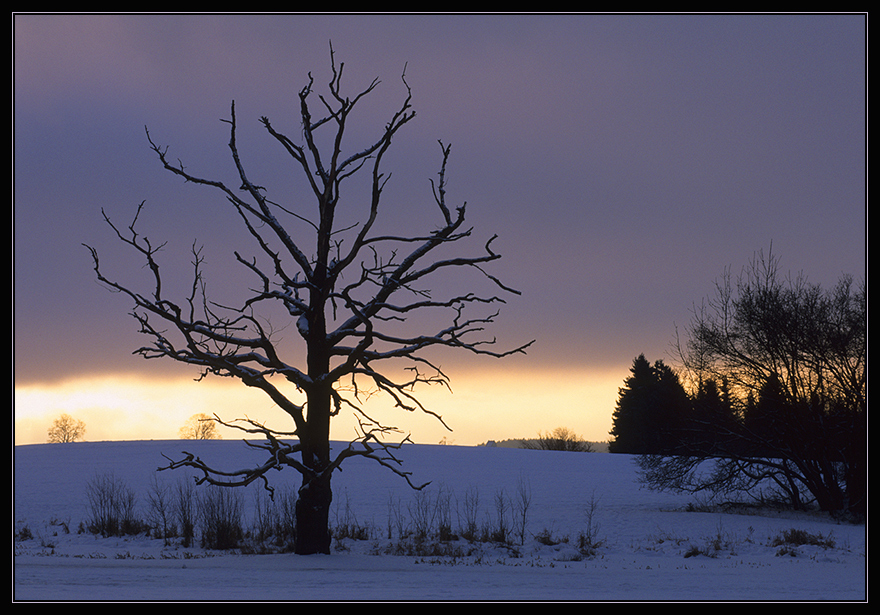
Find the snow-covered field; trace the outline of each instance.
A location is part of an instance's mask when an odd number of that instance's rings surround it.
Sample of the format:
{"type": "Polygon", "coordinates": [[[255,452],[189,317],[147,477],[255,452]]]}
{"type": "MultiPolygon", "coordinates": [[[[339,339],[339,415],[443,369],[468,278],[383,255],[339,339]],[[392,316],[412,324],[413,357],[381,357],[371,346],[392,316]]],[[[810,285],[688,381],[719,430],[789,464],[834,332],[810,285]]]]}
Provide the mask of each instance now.
{"type": "MultiPolygon", "coordinates": [[[[368,460],[350,460],[334,478],[334,522],[369,528],[368,539],[335,541],[332,555],[310,556],[208,551],[142,535],[125,538],[104,538],[78,530],[90,517],[86,486],[98,476],[111,476],[135,492],[144,519],[151,479],[175,485],[183,474],[155,471],[165,463],[162,453],[177,458],[183,449],[230,469],[251,465],[259,454],[234,441],[145,441],[16,446],[14,452],[14,600],[408,600],[820,600],[867,601],[867,526],[840,524],[822,516],[768,511],[736,514],[687,511],[692,498],[640,489],[633,457],[623,455],[532,451],[507,448],[411,445],[399,453],[416,482],[433,482],[419,497],[398,477],[368,460]],[[460,527],[459,515],[472,508],[477,495],[481,526],[499,527],[498,504],[505,501],[505,521],[515,532],[506,544],[464,541],[443,545],[451,555],[389,554],[401,541],[397,528],[411,526],[424,514],[438,511],[437,502],[451,503],[453,530],[460,527]],[[777,545],[778,539],[793,528],[823,539],[825,545],[777,545]],[[591,534],[597,547],[585,556],[578,550],[578,536],[591,534]],[[521,545],[517,525],[526,510],[525,541],[521,545]]],[[[277,485],[297,485],[299,475],[289,469],[274,476],[277,485]]],[[[254,489],[242,493],[245,510],[250,512],[254,489]]]]}

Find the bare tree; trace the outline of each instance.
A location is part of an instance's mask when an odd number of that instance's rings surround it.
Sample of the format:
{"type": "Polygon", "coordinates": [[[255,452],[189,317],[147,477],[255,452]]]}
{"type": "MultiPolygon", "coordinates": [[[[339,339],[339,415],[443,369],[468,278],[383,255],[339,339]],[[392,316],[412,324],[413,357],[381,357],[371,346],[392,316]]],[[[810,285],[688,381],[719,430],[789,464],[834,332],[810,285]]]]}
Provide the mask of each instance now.
{"type": "Polygon", "coordinates": [[[586,441],[580,436],[568,428],[562,427],[557,427],[551,432],[544,434],[539,432],[538,437],[535,439],[522,441],[522,447],[526,449],[535,450],[545,450],[579,452],[593,452],[592,444],[586,441]]]}
{"type": "Polygon", "coordinates": [[[222,439],[217,431],[215,419],[203,413],[192,415],[180,430],[179,434],[182,439],[204,440],[213,439],[222,439]]]}
{"type": "Polygon", "coordinates": [[[53,443],[64,443],[73,442],[83,437],[86,430],[85,423],[72,417],[65,413],[53,421],[53,425],[48,431],[48,442],[53,443]]]}
{"type": "Polygon", "coordinates": [[[297,506],[297,553],[327,553],[330,546],[328,516],[332,496],[331,475],[347,457],[367,457],[399,474],[415,487],[394,453],[409,437],[390,443],[385,438],[396,430],[366,414],[362,404],[366,394],[378,391],[387,394],[396,407],[442,417],[422,405],[412,391],[416,384],[448,384],[447,375],[424,353],[434,347],[451,348],[497,357],[523,352],[532,342],[504,351],[493,351],[494,339],[482,337],[482,331],[498,316],[492,304],[503,303],[500,292],[518,294],[483,268],[500,257],[489,238],[477,254],[443,256],[445,250],[469,240],[473,230],[465,226],[465,205],[453,208],[447,203],[446,176],[450,147],[441,143],[439,179],[432,183],[436,219],[428,224],[429,231],[409,235],[383,234],[375,228],[387,179],[381,165],[394,137],[413,117],[410,88],[402,74],[406,98],[373,143],[353,153],[344,153],[343,139],[355,106],[379,85],[378,79],[352,98],[342,93],[343,64],[336,65],[332,49],[329,95],[318,95],[320,117],[313,117],[313,77],[300,92],[301,141],[281,133],[263,116],[261,125],[300,169],[314,199],[314,210],[285,205],[247,175],[237,149],[235,104],[231,107],[229,148],[238,174],[235,187],[194,175],[180,163],[174,164],[147,132],[149,144],[165,168],[185,181],[219,190],[237,214],[260,255],[260,259],[235,251],[236,261],[253,275],[257,285],[237,306],[219,305],[207,299],[202,272],[203,259],[200,249],[193,247],[194,271],[190,295],[180,304],[166,296],[157,256],[160,249],[135,230],[138,214],[126,231],[104,216],[120,240],[141,254],[152,273],[154,286],[150,294],[141,294],[103,275],[96,250],[90,247],[98,280],[134,301],[133,315],[152,344],[135,351],[146,358],[162,357],[200,367],[202,374],[238,378],[244,385],[262,390],[292,421],[291,431],[276,431],[246,418],[223,424],[263,438],[261,442],[249,444],[268,453],[262,466],[223,472],[191,454],[170,463],[168,468],[191,467],[200,471],[199,481],[236,487],[260,480],[271,490],[266,474],[289,465],[303,475],[297,506]],[[475,270],[495,289],[485,296],[471,291],[436,299],[423,283],[453,268],[475,270]],[[303,361],[295,366],[257,309],[278,304],[292,320],[305,349],[303,361]],[[358,222],[341,223],[340,199],[348,181],[355,173],[369,175],[369,187],[358,222]],[[357,415],[360,435],[332,458],[329,444],[331,419],[348,407],[357,415]],[[442,325],[428,333],[415,333],[405,325],[411,315],[439,311],[447,315],[442,325]],[[293,229],[306,229],[315,242],[312,252],[293,229]],[[471,309],[482,306],[486,310],[472,316],[471,309]]]}
{"type": "Polygon", "coordinates": [[[712,416],[695,416],[674,456],[650,455],[639,459],[645,481],[653,487],[720,494],[755,491],[767,485],[797,508],[812,500],[823,510],[863,515],[866,509],[867,467],[867,318],[866,287],[845,275],[830,292],[808,282],[803,275],[782,279],[776,257],[757,255],[734,285],[726,273],[718,284],[715,296],[695,312],[686,343],[680,347],[680,357],[697,387],[711,380],[724,383],[732,407],[738,409],[734,420],[719,421],[712,416]]]}

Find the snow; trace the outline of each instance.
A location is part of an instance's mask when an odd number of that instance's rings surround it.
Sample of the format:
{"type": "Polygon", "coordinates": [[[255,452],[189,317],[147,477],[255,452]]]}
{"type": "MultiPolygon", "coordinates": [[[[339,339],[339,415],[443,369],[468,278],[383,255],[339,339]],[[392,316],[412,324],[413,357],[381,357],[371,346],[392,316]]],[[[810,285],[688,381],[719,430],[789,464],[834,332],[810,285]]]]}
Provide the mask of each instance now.
{"type": "MultiPolygon", "coordinates": [[[[135,491],[143,512],[151,479],[177,484],[183,471],[155,471],[186,449],[229,470],[255,464],[260,454],[235,441],[129,441],[16,446],[14,452],[14,601],[123,601],[160,600],[263,601],[286,600],[331,601],[520,601],[531,600],[608,601],[733,601],[867,601],[867,526],[837,522],[822,514],[767,511],[728,513],[697,506],[691,497],[650,491],[640,486],[633,457],[614,454],[540,451],[487,447],[408,445],[399,452],[415,483],[433,482],[419,497],[434,503],[447,493],[453,509],[462,510],[466,494],[479,495],[480,523],[497,524],[496,496],[504,494],[509,524],[513,522],[520,493],[531,494],[524,545],[514,536],[507,545],[457,540],[453,556],[388,554],[400,540],[395,531],[387,538],[394,511],[411,520],[418,497],[400,477],[366,460],[352,458],[334,478],[334,523],[353,520],[372,529],[367,540],[335,540],[331,555],[299,556],[287,553],[253,554],[182,547],[176,539],[169,545],[146,535],[104,538],[78,529],[89,520],[87,484],[97,476],[111,474],[135,491]],[[782,550],[771,542],[791,528],[828,538],[828,546],[801,545],[782,550]],[[591,528],[599,546],[585,557],[577,550],[577,537],[591,528]],[[557,544],[544,544],[535,537],[553,535],[557,544]]],[[[296,487],[299,476],[287,469],[272,476],[273,485],[296,487]]],[[[245,509],[250,510],[256,489],[243,491],[245,509]]]]}

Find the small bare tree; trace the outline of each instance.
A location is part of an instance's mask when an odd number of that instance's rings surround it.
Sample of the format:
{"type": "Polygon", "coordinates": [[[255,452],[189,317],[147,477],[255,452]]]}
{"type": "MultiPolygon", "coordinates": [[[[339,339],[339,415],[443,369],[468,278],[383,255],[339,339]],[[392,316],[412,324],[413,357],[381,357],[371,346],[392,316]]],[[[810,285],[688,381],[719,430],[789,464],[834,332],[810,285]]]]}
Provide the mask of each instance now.
{"type": "MultiPolygon", "coordinates": [[[[127,232],[104,217],[119,239],[141,255],[153,276],[154,288],[145,295],[105,276],[95,249],[91,248],[97,278],[112,290],[126,294],[135,304],[133,315],[152,344],[136,351],[146,358],[163,357],[199,367],[205,375],[232,377],[265,393],[292,420],[292,431],[276,431],[246,418],[224,424],[265,439],[249,445],[266,451],[265,463],[252,468],[222,472],[188,453],[167,468],[192,467],[200,472],[199,481],[236,487],[260,480],[270,489],[266,475],[272,470],[291,466],[303,475],[297,506],[297,553],[327,553],[330,547],[331,475],[345,459],[356,456],[369,458],[401,475],[414,487],[393,451],[409,438],[391,444],[385,438],[396,430],[366,414],[362,404],[366,392],[385,392],[397,408],[440,416],[423,406],[413,394],[415,384],[448,384],[448,378],[424,352],[442,346],[497,357],[523,352],[531,343],[498,353],[481,333],[498,315],[493,308],[474,316],[469,309],[504,302],[497,292],[516,293],[483,268],[500,257],[489,238],[476,255],[465,256],[457,245],[471,238],[472,230],[465,225],[465,204],[452,208],[447,201],[446,173],[450,147],[441,143],[442,162],[433,193],[436,218],[425,232],[401,235],[378,231],[377,224],[386,178],[381,165],[394,137],[413,117],[410,88],[402,77],[407,96],[372,144],[348,154],[343,140],[354,108],[379,85],[378,79],[352,98],[342,93],[343,64],[336,65],[332,49],[329,94],[318,96],[320,117],[313,116],[313,79],[299,92],[301,141],[286,136],[264,117],[262,126],[301,171],[314,201],[314,210],[284,203],[248,176],[237,149],[235,105],[231,107],[229,148],[238,174],[235,187],[197,176],[169,159],[166,148],[156,145],[148,133],[149,144],[165,168],[185,181],[219,190],[239,216],[245,233],[254,241],[260,259],[235,251],[236,260],[255,277],[256,285],[237,306],[219,305],[207,299],[202,273],[203,256],[194,246],[194,272],[190,295],[181,303],[167,297],[157,258],[160,248],[138,233],[135,227],[143,202],[127,232]],[[495,288],[487,296],[470,291],[437,298],[423,284],[436,275],[452,269],[478,271],[495,288]],[[287,350],[257,311],[269,305],[280,305],[305,347],[304,360],[298,366],[286,359],[287,350]],[[330,446],[330,420],[348,407],[359,418],[360,436],[332,458],[330,446]],[[369,182],[366,196],[342,211],[340,199],[350,177],[363,171],[369,182]],[[415,333],[405,319],[425,312],[447,314],[441,325],[429,333],[415,333]],[[315,242],[310,250],[297,234],[303,227],[315,242]],[[354,221],[342,220],[359,202],[364,207],[354,221]]],[[[422,214],[409,212],[410,220],[422,214]]]]}
{"type": "Polygon", "coordinates": [[[72,417],[65,413],[53,421],[53,425],[48,429],[48,442],[53,443],[63,443],[74,442],[84,436],[86,430],[85,423],[72,417]]]}
{"type": "Polygon", "coordinates": [[[591,443],[586,441],[570,429],[563,427],[558,427],[551,432],[544,434],[539,432],[538,437],[535,439],[522,441],[522,447],[526,449],[535,450],[572,451],[573,452],[593,452],[593,447],[591,443]]]}
{"type": "Polygon", "coordinates": [[[205,440],[216,439],[222,439],[217,431],[215,419],[203,413],[192,415],[180,430],[179,435],[181,439],[205,440]]]}

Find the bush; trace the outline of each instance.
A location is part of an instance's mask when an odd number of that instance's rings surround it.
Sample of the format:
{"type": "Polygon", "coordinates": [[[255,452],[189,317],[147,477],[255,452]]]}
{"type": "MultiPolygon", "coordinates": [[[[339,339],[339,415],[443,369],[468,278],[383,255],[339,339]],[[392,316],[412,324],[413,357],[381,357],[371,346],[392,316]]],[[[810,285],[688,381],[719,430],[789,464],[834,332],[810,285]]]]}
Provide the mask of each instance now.
{"type": "Polygon", "coordinates": [[[505,496],[503,489],[496,492],[494,500],[495,504],[495,515],[494,524],[490,524],[487,519],[486,530],[483,532],[487,542],[494,542],[504,544],[508,544],[512,529],[508,518],[510,514],[510,502],[505,496]]]}
{"type": "Polygon", "coordinates": [[[600,527],[596,520],[598,505],[598,501],[594,494],[585,508],[585,528],[578,534],[577,544],[579,552],[584,556],[589,557],[595,556],[597,551],[603,544],[604,540],[599,537],[598,533],[600,527]]]}
{"type": "Polygon", "coordinates": [[[255,509],[253,539],[266,550],[267,546],[272,545],[286,551],[293,550],[295,538],[295,515],[296,493],[286,489],[271,498],[262,489],[255,492],[254,499],[254,511],[255,509]]]}
{"type": "Polygon", "coordinates": [[[556,537],[549,528],[545,528],[537,534],[534,535],[534,538],[539,544],[547,546],[554,546],[561,543],[567,542],[568,538],[566,537],[556,537]]]}
{"type": "Polygon", "coordinates": [[[836,545],[834,541],[830,536],[826,537],[819,534],[813,534],[804,530],[791,528],[791,529],[783,531],[782,534],[773,539],[770,544],[776,547],[786,546],[797,547],[795,546],[809,545],[818,546],[826,548],[832,548],[836,545]]]}
{"type": "Polygon", "coordinates": [[[372,532],[370,526],[359,523],[350,506],[347,496],[346,495],[344,508],[344,512],[340,513],[337,506],[336,517],[336,522],[333,528],[333,535],[338,541],[346,538],[350,538],[356,540],[368,540],[371,536],[372,532]]]}
{"type": "Polygon", "coordinates": [[[464,495],[459,511],[460,535],[470,542],[476,542],[478,534],[479,494],[477,488],[470,488],[464,495]]]}
{"type": "Polygon", "coordinates": [[[22,541],[30,540],[34,538],[33,534],[30,529],[29,526],[25,525],[17,532],[15,536],[17,540],[22,541]]]}
{"type": "Polygon", "coordinates": [[[198,501],[201,525],[201,547],[208,549],[226,550],[238,547],[244,535],[242,523],[242,505],[240,493],[232,488],[212,485],[204,491],[198,501]]]}
{"type": "Polygon", "coordinates": [[[522,441],[522,448],[533,450],[546,450],[561,451],[584,452],[593,452],[593,447],[591,443],[586,441],[569,429],[564,427],[559,427],[546,434],[539,433],[536,439],[522,441]]]}
{"type": "Polygon", "coordinates": [[[95,476],[87,485],[87,496],[89,504],[91,517],[87,525],[89,531],[106,537],[138,534],[148,529],[148,525],[135,517],[136,494],[121,480],[117,478],[111,473],[95,476]]]}
{"type": "Polygon", "coordinates": [[[162,538],[167,546],[169,543],[169,537],[176,535],[176,528],[173,521],[173,512],[171,494],[169,487],[166,484],[160,483],[154,475],[151,479],[150,488],[147,497],[149,509],[148,518],[154,530],[154,535],[158,538],[162,538]]]}
{"type": "Polygon", "coordinates": [[[173,504],[173,515],[177,519],[183,547],[190,547],[194,538],[195,532],[196,498],[194,482],[187,480],[179,480],[176,487],[175,496],[173,504]]]}

